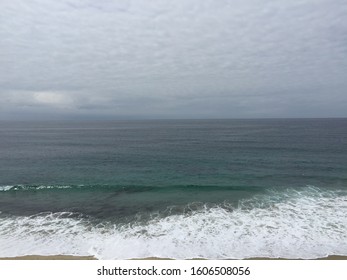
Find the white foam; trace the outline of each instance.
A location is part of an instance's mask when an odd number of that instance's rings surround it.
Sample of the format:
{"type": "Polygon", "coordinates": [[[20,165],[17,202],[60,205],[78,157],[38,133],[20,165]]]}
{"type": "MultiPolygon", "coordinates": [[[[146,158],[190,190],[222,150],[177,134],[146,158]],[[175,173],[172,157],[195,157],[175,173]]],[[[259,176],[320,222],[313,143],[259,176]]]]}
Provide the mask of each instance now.
{"type": "Polygon", "coordinates": [[[72,188],[72,186],[56,185],[41,185],[35,188],[38,190],[45,189],[68,189],[72,188]]]}
{"type": "Polygon", "coordinates": [[[316,258],[334,254],[339,255],[347,255],[347,195],[330,192],[323,192],[314,188],[309,188],[301,192],[288,191],[255,198],[247,201],[243,201],[237,209],[218,206],[210,208],[204,207],[189,214],[173,215],[163,218],[158,216],[143,224],[116,225],[108,224],[101,224],[94,227],[86,218],[76,218],[68,213],[46,214],[29,217],[0,217],[0,256],[13,256],[33,254],[48,255],[60,254],[79,255],[93,255],[100,259],[119,259],[151,257],[163,257],[183,259],[200,257],[209,259],[232,258],[265,257],[304,258],[316,258]]]}
{"type": "Polygon", "coordinates": [[[5,186],[0,186],[0,191],[11,191],[9,190],[16,191],[35,190],[54,189],[66,189],[73,188],[72,186],[58,185],[44,185],[34,186],[16,185],[3,185],[5,186]]]}
{"type": "Polygon", "coordinates": [[[15,186],[6,185],[4,186],[0,186],[0,191],[6,191],[10,190],[15,186]]]}

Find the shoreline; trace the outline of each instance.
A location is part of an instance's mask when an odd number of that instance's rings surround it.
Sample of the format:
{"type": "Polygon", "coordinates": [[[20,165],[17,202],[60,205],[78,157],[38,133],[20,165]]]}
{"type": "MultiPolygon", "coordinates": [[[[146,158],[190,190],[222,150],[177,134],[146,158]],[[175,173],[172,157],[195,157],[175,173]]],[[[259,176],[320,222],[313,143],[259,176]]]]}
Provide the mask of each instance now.
{"type": "MultiPolygon", "coordinates": [[[[99,260],[93,256],[84,256],[62,255],[51,255],[47,256],[41,255],[24,255],[26,256],[8,257],[0,257],[0,260],[99,260]]],[[[229,259],[232,260],[347,260],[347,256],[337,255],[331,255],[326,257],[313,259],[297,259],[275,258],[271,258],[261,257],[241,259],[229,259]]],[[[147,258],[133,258],[128,260],[174,260],[176,259],[165,258],[149,257],[147,258]]],[[[193,259],[189,259],[192,260],[208,260],[206,259],[195,258],[193,259]]],[[[225,260],[229,260],[227,259],[222,259],[225,260]]]]}

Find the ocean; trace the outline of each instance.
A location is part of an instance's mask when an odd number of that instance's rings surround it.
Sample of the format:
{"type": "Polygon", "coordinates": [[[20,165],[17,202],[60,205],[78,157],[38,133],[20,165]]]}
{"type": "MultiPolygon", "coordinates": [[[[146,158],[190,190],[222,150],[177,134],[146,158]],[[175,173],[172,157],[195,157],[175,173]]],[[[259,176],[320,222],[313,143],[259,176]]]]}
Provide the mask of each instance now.
{"type": "Polygon", "coordinates": [[[347,119],[261,119],[257,120],[167,120],[75,122],[0,122],[0,258],[27,255],[92,255],[99,259],[123,259],[153,257],[183,259],[195,258],[218,259],[239,259],[257,257],[312,259],[332,255],[347,255],[347,119]]]}

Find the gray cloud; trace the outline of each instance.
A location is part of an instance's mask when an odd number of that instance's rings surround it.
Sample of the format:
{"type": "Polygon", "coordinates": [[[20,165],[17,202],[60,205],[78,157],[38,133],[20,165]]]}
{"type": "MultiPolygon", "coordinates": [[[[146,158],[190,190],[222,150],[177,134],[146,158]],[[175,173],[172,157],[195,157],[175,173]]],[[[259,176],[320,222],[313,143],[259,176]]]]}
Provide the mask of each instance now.
{"type": "Polygon", "coordinates": [[[343,0],[298,0],[290,1],[268,0],[236,1],[218,0],[137,1],[49,0],[1,0],[0,9],[0,118],[11,118],[15,115],[40,116],[47,115],[53,118],[59,115],[69,116],[160,117],[314,117],[347,116],[347,27],[347,3],[343,0]]]}

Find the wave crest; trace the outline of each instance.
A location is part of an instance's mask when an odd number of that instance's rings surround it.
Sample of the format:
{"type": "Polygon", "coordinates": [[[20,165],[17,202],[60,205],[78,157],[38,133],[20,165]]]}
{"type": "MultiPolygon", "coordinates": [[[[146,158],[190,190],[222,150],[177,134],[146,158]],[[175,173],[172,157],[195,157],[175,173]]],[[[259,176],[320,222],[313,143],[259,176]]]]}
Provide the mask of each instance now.
{"type": "Polygon", "coordinates": [[[187,205],[190,211],[184,211],[178,214],[174,211],[165,216],[153,214],[152,219],[133,222],[129,224],[97,223],[89,218],[75,213],[64,212],[58,213],[45,213],[28,217],[0,216],[0,247],[2,256],[12,256],[32,254],[50,255],[54,254],[93,255],[100,259],[120,259],[152,257],[173,258],[181,259],[194,258],[220,259],[231,258],[239,259],[253,257],[314,258],[323,257],[330,254],[347,255],[347,193],[343,191],[323,191],[311,186],[301,191],[287,190],[283,192],[274,191],[266,195],[256,196],[248,200],[241,201],[237,208],[227,204],[209,206],[205,204],[191,206],[187,205]]]}

